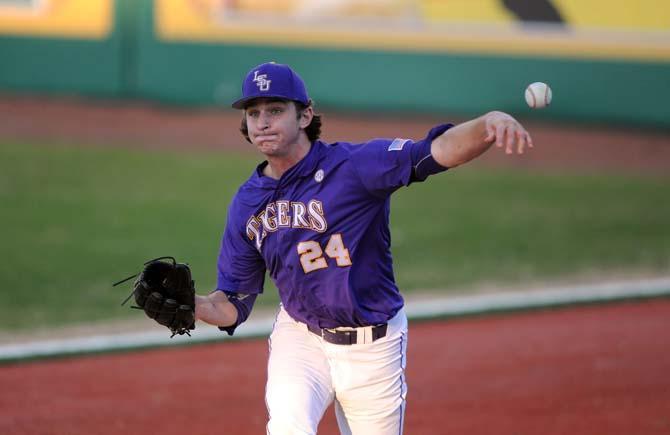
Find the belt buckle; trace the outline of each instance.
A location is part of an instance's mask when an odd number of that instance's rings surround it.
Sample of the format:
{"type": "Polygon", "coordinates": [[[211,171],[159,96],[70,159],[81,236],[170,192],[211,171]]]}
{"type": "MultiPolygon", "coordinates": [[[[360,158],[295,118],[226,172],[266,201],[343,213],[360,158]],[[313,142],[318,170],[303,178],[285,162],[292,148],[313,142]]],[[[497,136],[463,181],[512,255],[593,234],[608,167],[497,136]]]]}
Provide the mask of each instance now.
{"type": "Polygon", "coordinates": [[[355,334],[357,331],[349,331],[339,330],[335,328],[320,328],[321,332],[321,336],[323,340],[327,342],[332,344],[343,345],[354,344],[350,341],[351,339],[351,333],[355,334]]]}

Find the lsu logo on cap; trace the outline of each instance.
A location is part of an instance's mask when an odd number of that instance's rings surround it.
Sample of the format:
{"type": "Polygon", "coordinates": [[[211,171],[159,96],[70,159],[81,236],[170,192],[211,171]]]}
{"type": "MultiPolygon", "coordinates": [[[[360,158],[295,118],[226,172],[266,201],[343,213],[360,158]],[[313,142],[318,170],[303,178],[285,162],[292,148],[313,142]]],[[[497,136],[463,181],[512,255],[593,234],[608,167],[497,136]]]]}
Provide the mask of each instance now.
{"type": "Polygon", "coordinates": [[[404,146],[409,140],[410,139],[405,139],[397,138],[392,141],[387,150],[388,151],[397,151],[402,150],[404,146]]]}
{"type": "Polygon", "coordinates": [[[259,71],[254,71],[254,75],[253,82],[255,82],[258,87],[260,91],[267,91],[271,88],[270,87],[271,80],[267,80],[267,74],[263,74],[259,75],[258,74],[259,71]]]}

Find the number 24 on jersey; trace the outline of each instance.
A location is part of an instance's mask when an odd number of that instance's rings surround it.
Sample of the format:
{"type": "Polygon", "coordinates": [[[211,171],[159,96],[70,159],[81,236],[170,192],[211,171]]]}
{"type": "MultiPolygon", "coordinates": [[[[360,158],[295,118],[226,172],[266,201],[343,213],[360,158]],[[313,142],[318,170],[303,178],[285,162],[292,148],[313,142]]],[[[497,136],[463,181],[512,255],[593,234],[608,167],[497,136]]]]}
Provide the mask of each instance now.
{"type": "MultiPolygon", "coordinates": [[[[315,241],[304,241],[297,244],[297,250],[300,257],[300,261],[303,269],[306,274],[319,269],[328,268],[327,260],[324,257],[324,251],[319,243],[315,241]]],[[[330,238],[325,248],[325,255],[336,261],[337,266],[342,267],[346,267],[352,265],[348,249],[344,245],[341,234],[333,234],[330,238]]]]}

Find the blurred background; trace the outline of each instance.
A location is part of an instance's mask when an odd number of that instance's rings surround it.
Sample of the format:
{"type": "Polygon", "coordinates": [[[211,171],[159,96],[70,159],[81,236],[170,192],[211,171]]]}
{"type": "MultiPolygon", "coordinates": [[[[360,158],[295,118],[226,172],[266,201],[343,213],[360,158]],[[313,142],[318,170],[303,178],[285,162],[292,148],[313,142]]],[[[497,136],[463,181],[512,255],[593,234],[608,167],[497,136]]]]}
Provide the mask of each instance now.
{"type": "MultiPolygon", "coordinates": [[[[200,294],[215,288],[216,257],[230,199],[261,159],[238,133],[240,114],[228,106],[239,95],[241,80],[250,68],[265,61],[287,63],[299,72],[324,119],[323,140],[361,141],[376,137],[421,137],[438,122],[458,122],[492,110],[504,110],[521,120],[533,136],[536,148],[522,157],[509,158],[494,150],[468,166],[399,191],[394,197],[392,215],[393,248],[397,280],[406,296],[487,291],[567,282],[576,283],[669,275],[670,255],[670,9],[664,0],[579,0],[273,0],[0,0],[0,324],[4,339],[20,332],[139,318],[138,313],[119,305],[131,288],[111,288],[111,283],[138,271],[142,261],[169,254],[191,264],[200,294]],[[551,106],[540,111],[527,108],[523,89],[533,81],[547,82],[555,92],[551,106]]],[[[276,306],[276,292],[269,281],[259,305],[276,306]]]]}

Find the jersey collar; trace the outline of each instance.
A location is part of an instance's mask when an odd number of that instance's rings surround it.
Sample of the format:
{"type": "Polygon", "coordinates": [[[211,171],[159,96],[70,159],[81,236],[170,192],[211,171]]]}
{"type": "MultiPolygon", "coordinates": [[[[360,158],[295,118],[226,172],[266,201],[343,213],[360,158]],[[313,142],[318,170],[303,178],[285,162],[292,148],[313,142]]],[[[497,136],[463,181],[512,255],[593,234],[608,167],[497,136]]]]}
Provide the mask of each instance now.
{"type": "Polygon", "coordinates": [[[258,165],[255,172],[255,177],[261,187],[274,188],[287,185],[300,178],[308,177],[312,176],[315,169],[320,159],[322,150],[324,146],[323,142],[316,140],[311,146],[307,154],[296,164],[283,174],[279,180],[276,180],[263,174],[263,170],[269,162],[265,161],[258,165]]]}

